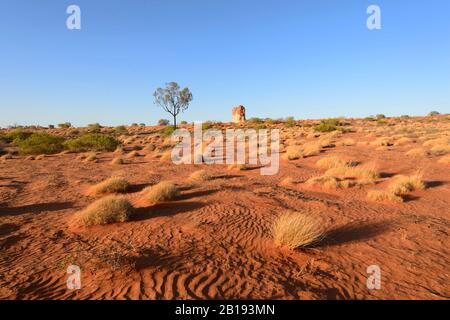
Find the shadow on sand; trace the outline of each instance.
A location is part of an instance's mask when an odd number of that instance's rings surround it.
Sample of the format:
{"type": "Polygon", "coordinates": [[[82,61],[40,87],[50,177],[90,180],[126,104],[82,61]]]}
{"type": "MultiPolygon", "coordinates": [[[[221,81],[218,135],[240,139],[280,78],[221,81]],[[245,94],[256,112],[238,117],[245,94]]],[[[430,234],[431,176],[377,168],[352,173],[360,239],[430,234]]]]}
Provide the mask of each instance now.
{"type": "Polygon", "coordinates": [[[5,216],[14,216],[29,213],[33,213],[38,214],[42,212],[58,211],[72,208],[73,204],[72,202],[56,202],[52,203],[45,203],[28,205],[16,207],[0,207],[0,217],[5,216]]]}

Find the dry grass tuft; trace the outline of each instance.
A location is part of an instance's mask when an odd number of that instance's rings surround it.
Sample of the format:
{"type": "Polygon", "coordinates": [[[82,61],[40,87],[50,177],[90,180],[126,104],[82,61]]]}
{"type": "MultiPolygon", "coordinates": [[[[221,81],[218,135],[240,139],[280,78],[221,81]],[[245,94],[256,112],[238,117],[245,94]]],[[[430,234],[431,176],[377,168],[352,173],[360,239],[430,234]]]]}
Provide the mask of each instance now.
{"type": "Polygon", "coordinates": [[[430,149],[430,153],[435,156],[440,156],[448,154],[450,154],[450,145],[445,145],[439,144],[434,146],[430,149]]]}
{"type": "Polygon", "coordinates": [[[410,192],[417,190],[422,190],[426,188],[426,186],[423,180],[423,173],[419,172],[411,176],[397,176],[391,184],[390,183],[389,190],[390,192],[396,195],[404,195],[410,192]]]}
{"type": "Polygon", "coordinates": [[[306,184],[310,186],[315,186],[322,187],[328,189],[333,189],[333,190],[337,189],[341,187],[340,182],[340,180],[335,177],[324,175],[325,176],[313,177],[306,181],[306,184]]]}
{"type": "Polygon", "coordinates": [[[393,144],[390,138],[386,137],[381,137],[372,142],[370,144],[374,146],[392,146],[393,144]]]}
{"type": "Polygon", "coordinates": [[[438,138],[425,141],[423,144],[424,147],[433,147],[439,145],[449,145],[450,143],[450,138],[446,137],[441,137],[443,138],[438,138]]]}
{"type": "Polygon", "coordinates": [[[116,165],[121,165],[125,163],[124,159],[121,157],[115,157],[117,158],[113,158],[111,162],[111,164],[116,165]]]}
{"type": "Polygon", "coordinates": [[[429,155],[428,151],[422,148],[414,148],[406,152],[406,156],[415,157],[425,157],[429,155]]]}
{"type": "MultiPolygon", "coordinates": [[[[325,137],[321,139],[320,139],[318,143],[319,148],[328,148],[336,146],[333,144],[331,138],[329,137],[325,137]]],[[[320,154],[320,149],[319,152],[320,154]]]]}
{"type": "Polygon", "coordinates": [[[101,199],[88,206],[86,209],[76,215],[76,219],[83,223],[86,226],[101,225],[113,223],[122,222],[128,221],[131,217],[133,213],[133,207],[127,199],[121,196],[116,196],[112,195],[101,199]]]}
{"type": "Polygon", "coordinates": [[[399,202],[403,202],[403,198],[395,194],[395,193],[378,190],[372,190],[368,192],[367,197],[369,200],[374,201],[384,201],[399,202]]]}
{"type": "Polygon", "coordinates": [[[120,177],[112,177],[98,184],[93,186],[89,189],[89,193],[95,195],[99,194],[112,193],[120,193],[127,192],[130,188],[130,183],[126,180],[120,177]]]}
{"type": "Polygon", "coordinates": [[[326,157],[322,158],[316,162],[316,166],[322,169],[327,170],[331,168],[339,167],[343,166],[347,166],[349,163],[349,162],[344,160],[337,156],[328,156],[330,157],[326,157]]]}
{"type": "Polygon", "coordinates": [[[398,139],[394,144],[394,146],[400,146],[413,143],[416,142],[413,139],[405,137],[398,139]]]}
{"type": "Polygon", "coordinates": [[[379,178],[379,173],[377,169],[375,164],[371,163],[372,164],[368,164],[360,166],[343,166],[331,168],[327,170],[325,174],[328,176],[332,176],[341,178],[346,179],[357,179],[359,184],[370,184],[375,182],[375,180],[379,178]]]}
{"type": "Polygon", "coordinates": [[[299,146],[293,145],[295,146],[291,146],[287,147],[285,155],[284,154],[285,159],[290,160],[296,160],[302,158],[303,158],[302,148],[299,146]]]}
{"type": "Polygon", "coordinates": [[[324,238],[325,233],[321,222],[315,217],[297,212],[286,212],[277,218],[274,222],[272,229],[272,234],[276,245],[286,247],[292,250],[298,248],[309,246],[316,243],[324,238]]]}
{"type": "Polygon", "coordinates": [[[303,156],[307,157],[312,156],[319,155],[321,151],[321,143],[319,142],[315,143],[311,142],[304,145],[302,146],[303,156]]]}
{"type": "Polygon", "coordinates": [[[199,170],[194,172],[189,176],[189,180],[197,182],[212,180],[212,176],[207,173],[206,170],[199,170]]]}
{"type": "Polygon", "coordinates": [[[166,201],[172,200],[179,195],[179,191],[175,184],[169,181],[162,181],[157,184],[146,188],[142,192],[143,198],[147,201],[153,202],[166,201]]]}
{"type": "Polygon", "coordinates": [[[83,159],[85,163],[86,162],[98,162],[98,159],[95,153],[88,153],[86,154],[80,155],[80,156],[76,158],[81,159],[83,159]]]}
{"type": "Polygon", "coordinates": [[[348,138],[343,140],[339,142],[338,141],[338,145],[343,146],[352,146],[356,145],[356,141],[354,139],[348,138]]]}

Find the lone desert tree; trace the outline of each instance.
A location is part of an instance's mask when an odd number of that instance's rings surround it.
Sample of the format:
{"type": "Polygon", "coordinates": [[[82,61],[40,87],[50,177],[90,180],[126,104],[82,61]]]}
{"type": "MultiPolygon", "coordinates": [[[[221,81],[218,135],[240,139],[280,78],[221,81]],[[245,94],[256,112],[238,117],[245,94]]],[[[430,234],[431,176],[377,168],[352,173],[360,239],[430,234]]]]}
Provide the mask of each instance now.
{"type": "Polygon", "coordinates": [[[165,111],[172,115],[174,120],[173,125],[175,129],[177,125],[176,118],[180,111],[184,112],[188,107],[193,98],[192,94],[188,88],[181,89],[179,85],[175,82],[167,83],[165,88],[158,88],[153,95],[155,99],[155,104],[159,105],[165,111]]]}

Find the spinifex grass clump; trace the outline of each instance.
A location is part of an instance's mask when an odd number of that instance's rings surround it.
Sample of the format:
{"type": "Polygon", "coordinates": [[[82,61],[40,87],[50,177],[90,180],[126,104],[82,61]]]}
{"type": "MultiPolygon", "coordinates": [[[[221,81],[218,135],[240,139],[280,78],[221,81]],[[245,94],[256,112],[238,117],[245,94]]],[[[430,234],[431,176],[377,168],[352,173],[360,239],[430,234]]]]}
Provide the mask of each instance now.
{"type": "Polygon", "coordinates": [[[167,201],[172,200],[178,196],[179,191],[175,184],[169,181],[162,181],[155,185],[145,188],[142,192],[143,199],[147,201],[154,202],[167,201]]]}
{"type": "Polygon", "coordinates": [[[426,188],[426,185],[423,180],[423,172],[417,172],[416,174],[409,176],[397,176],[389,187],[389,190],[393,193],[397,195],[404,195],[410,192],[417,190],[422,190],[426,188]]]}
{"type": "Polygon", "coordinates": [[[189,180],[191,181],[198,182],[207,181],[212,179],[212,176],[208,174],[206,170],[199,170],[194,172],[189,176],[189,180]]]}
{"type": "Polygon", "coordinates": [[[286,247],[290,249],[294,249],[312,245],[324,238],[324,230],[320,221],[316,218],[310,215],[297,212],[293,212],[289,211],[289,212],[284,213],[275,220],[272,227],[272,234],[276,245],[286,247]]]}
{"type": "Polygon", "coordinates": [[[112,195],[101,199],[88,206],[86,209],[80,212],[76,216],[76,220],[81,222],[83,225],[88,226],[101,225],[128,221],[131,217],[133,213],[133,207],[127,199],[122,196],[118,196],[112,195]]]}
{"type": "Polygon", "coordinates": [[[390,191],[374,190],[370,190],[367,195],[367,199],[374,201],[378,201],[403,202],[403,198],[390,191]]]}
{"type": "Polygon", "coordinates": [[[130,189],[131,185],[130,184],[126,179],[119,177],[112,177],[90,188],[90,193],[93,194],[117,193],[121,193],[126,192],[130,189]]]}
{"type": "Polygon", "coordinates": [[[288,160],[296,160],[302,158],[303,156],[302,148],[299,146],[290,146],[286,149],[285,158],[288,160]]]}

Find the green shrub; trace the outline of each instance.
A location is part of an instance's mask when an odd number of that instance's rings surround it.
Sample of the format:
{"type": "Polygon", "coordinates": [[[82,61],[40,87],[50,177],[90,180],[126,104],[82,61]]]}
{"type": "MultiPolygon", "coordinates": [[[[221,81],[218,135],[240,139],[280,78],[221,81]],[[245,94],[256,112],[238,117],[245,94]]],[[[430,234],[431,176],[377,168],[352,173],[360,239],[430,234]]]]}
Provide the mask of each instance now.
{"type": "Polygon", "coordinates": [[[267,127],[266,125],[262,123],[258,123],[258,124],[253,125],[253,129],[257,130],[262,129],[266,129],[267,127]]]}
{"type": "Polygon", "coordinates": [[[80,130],[78,129],[72,129],[69,131],[69,135],[76,136],[80,134],[80,130]]]}
{"type": "Polygon", "coordinates": [[[7,142],[12,142],[17,143],[21,141],[25,140],[30,137],[33,133],[33,132],[20,129],[16,129],[16,130],[6,133],[4,137],[7,142]]]}
{"type": "Polygon", "coordinates": [[[72,126],[70,122],[66,122],[64,123],[58,124],[58,127],[61,128],[68,128],[72,127],[72,126]]]}
{"type": "Polygon", "coordinates": [[[45,133],[34,133],[24,140],[15,140],[17,145],[19,148],[19,153],[22,155],[30,155],[53,154],[58,153],[62,151],[64,147],[63,146],[64,138],[57,136],[52,135],[45,133]]]}
{"type": "Polygon", "coordinates": [[[437,111],[432,111],[427,115],[431,117],[440,115],[441,114],[437,111]]]}
{"type": "Polygon", "coordinates": [[[285,124],[284,124],[286,128],[296,127],[294,126],[296,126],[296,122],[294,117],[290,116],[285,119],[285,124]]]}
{"type": "Polygon", "coordinates": [[[315,126],[314,129],[317,132],[331,132],[337,130],[341,125],[341,123],[339,119],[324,119],[323,121],[322,119],[320,124],[315,126]]]}
{"type": "Polygon", "coordinates": [[[275,123],[275,121],[274,120],[270,118],[266,118],[265,120],[264,118],[264,122],[268,125],[271,125],[275,123]]]}
{"type": "Polygon", "coordinates": [[[175,130],[176,129],[172,126],[168,126],[166,127],[160,131],[164,136],[171,136],[175,130]]]}
{"type": "Polygon", "coordinates": [[[186,125],[189,123],[186,121],[181,121],[180,124],[182,125],[186,125]]]}
{"type": "Polygon", "coordinates": [[[263,121],[263,119],[257,117],[253,117],[248,120],[248,121],[252,123],[262,123],[263,121]]]}
{"type": "Polygon", "coordinates": [[[127,132],[127,130],[125,126],[123,125],[118,125],[120,126],[116,126],[115,129],[116,132],[120,132],[122,133],[127,132]]]}
{"type": "Polygon", "coordinates": [[[5,143],[6,145],[6,139],[3,134],[0,133],[0,156],[3,152],[3,150],[5,143]]]}
{"type": "Polygon", "coordinates": [[[206,121],[208,122],[204,122],[202,125],[202,130],[208,130],[212,128],[213,126],[212,122],[210,121],[206,121]]]}
{"type": "Polygon", "coordinates": [[[158,125],[162,126],[166,126],[169,125],[170,121],[166,119],[161,119],[158,121],[158,125]]]}
{"type": "Polygon", "coordinates": [[[295,117],[291,116],[289,116],[285,118],[286,123],[287,122],[291,122],[295,121],[295,117]]]}
{"type": "Polygon", "coordinates": [[[93,123],[95,124],[90,124],[88,125],[88,129],[89,133],[100,133],[102,126],[98,123],[93,123]]]}
{"type": "Polygon", "coordinates": [[[76,139],[66,141],[63,146],[68,150],[74,152],[101,151],[114,151],[120,143],[119,141],[112,137],[107,135],[95,133],[90,133],[82,136],[76,139]]]}

